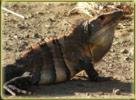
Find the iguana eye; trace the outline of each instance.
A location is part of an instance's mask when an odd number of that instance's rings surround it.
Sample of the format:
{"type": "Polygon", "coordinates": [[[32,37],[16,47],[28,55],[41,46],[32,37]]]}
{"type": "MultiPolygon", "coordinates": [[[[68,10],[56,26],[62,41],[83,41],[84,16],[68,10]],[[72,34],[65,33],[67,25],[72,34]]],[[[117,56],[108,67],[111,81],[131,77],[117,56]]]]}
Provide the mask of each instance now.
{"type": "Polygon", "coordinates": [[[104,20],[106,18],[104,17],[106,16],[103,15],[99,16],[100,21],[101,20],[104,20]]]}

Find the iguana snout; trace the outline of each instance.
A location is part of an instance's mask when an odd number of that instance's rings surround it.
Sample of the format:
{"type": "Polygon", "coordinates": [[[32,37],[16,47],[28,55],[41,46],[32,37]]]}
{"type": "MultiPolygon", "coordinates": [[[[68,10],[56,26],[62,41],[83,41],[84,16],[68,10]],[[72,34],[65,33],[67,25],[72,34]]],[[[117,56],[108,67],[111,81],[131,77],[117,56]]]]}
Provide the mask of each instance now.
{"type": "Polygon", "coordinates": [[[115,11],[111,13],[107,14],[109,13],[102,15],[98,16],[98,20],[101,22],[100,25],[102,27],[106,26],[107,25],[113,24],[117,24],[119,19],[120,19],[121,16],[122,18],[123,12],[124,11],[118,10],[120,11],[115,11]]]}
{"type": "Polygon", "coordinates": [[[118,24],[119,20],[123,15],[123,11],[119,10],[117,11],[115,11],[111,13],[107,13],[99,16],[96,18],[92,20],[87,21],[87,25],[86,23],[88,30],[88,32],[91,36],[91,38],[96,37],[102,34],[103,37],[106,33],[104,33],[108,30],[111,30],[113,28],[118,24]]]}

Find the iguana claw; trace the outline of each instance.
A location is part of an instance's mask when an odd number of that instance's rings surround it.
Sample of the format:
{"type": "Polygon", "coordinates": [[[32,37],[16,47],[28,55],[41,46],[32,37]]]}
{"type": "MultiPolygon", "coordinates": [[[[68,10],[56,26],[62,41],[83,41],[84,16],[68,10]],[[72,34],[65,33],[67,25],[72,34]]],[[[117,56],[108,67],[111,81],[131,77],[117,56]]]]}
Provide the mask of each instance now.
{"type": "Polygon", "coordinates": [[[7,92],[11,94],[13,96],[15,96],[19,94],[24,94],[27,95],[25,94],[29,95],[32,94],[30,91],[24,90],[28,88],[27,87],[31,85],[31,81],[32,75],[28,75],[24,74],[26,75],[23,74],[22,76],[16,77],[8,81],[4,84],[4,88],[6,91],[7,92]]]}

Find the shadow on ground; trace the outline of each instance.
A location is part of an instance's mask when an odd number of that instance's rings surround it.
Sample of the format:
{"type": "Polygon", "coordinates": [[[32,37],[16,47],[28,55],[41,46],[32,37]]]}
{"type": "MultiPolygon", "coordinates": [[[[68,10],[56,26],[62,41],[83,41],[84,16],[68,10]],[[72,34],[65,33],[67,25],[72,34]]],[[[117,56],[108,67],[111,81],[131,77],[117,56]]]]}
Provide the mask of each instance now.
{"type": "Polygon", "coordinates": [[[91,82],[87,80],[81,80],[77,79],[79,80],[74,80],[68,81],[64,83],[49,85],[44,86],[44,85],[36,87],[37,86],[32,87],[34,92],[33,96],[34,95],[51,96],[72,96],[76,94],[74,93],[97,93],[95,92],[100,93],[112,93],[113,89],[118,89],[122,92],[120,93],[132,93],[131,87],[132,89],[132,83],[125,83],[118,80],[114,80],[105,82],[91,82]]]}

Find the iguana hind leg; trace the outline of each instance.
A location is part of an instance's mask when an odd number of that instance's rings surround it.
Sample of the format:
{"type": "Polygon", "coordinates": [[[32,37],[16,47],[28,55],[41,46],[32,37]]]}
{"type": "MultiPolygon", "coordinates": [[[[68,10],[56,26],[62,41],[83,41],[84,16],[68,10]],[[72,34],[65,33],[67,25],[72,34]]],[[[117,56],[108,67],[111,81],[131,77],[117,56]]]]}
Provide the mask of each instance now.
{"type": "Polygon", "coordinates": [[[32,75],[29,74],[25,72],[22,76],[16,77],[8,81],[4,84],[4,88],[6,91],[7,92],[11,94],[11,95],[24,94],[30,94],[32,93],[27,91],[30,86],[32,85],[32,75]]]}

